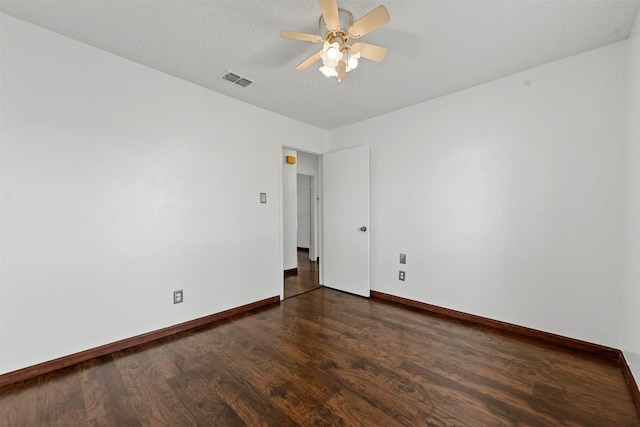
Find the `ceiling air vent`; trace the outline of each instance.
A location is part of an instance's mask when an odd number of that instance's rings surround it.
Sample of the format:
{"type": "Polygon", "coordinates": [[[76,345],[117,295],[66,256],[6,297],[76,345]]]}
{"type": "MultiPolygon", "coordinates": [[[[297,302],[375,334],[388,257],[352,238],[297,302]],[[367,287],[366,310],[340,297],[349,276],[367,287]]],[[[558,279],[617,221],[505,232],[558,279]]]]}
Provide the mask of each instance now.
{"type": "Polygon", "coordinates": [[[245,87],[249,86],[252,82],[249,80],[231,72],[229,72],[223,76],[223,79],[227,80],[240,86],[245,87]]]}
{"type": "Polygon", "coordinates": [[[252,83],[251,81],[244,78],[241,78],[241,79],[235,82],[237,84],[243,87],[246,87],[252,83]]]}

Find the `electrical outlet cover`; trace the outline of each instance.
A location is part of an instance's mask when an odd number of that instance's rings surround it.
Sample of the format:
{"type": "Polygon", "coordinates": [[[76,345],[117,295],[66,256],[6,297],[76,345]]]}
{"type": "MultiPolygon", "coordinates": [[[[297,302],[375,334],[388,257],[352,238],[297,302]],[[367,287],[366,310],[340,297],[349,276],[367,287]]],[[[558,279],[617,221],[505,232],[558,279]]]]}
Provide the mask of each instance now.
{"type": "Polygon", "coordinates": [[[182,303],[183,301],[183,290],[176,290],[178,291],[174,291],[174,304],[182,303]]]}

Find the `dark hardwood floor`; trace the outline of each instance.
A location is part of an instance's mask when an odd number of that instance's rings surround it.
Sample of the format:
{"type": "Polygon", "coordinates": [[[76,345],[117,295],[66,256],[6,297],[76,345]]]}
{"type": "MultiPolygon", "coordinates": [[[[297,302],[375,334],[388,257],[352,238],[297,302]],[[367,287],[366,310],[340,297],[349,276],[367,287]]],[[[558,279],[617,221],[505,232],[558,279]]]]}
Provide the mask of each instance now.
{"type": "Polygon", "coordinates": [[[309,260],[309,252],[299,249],[297,252],[297,275],[289,276],[284,278],[284,299],[289,298],[309,291],[320,287],[319,280],[319,267],[318,262],[313,262],[309,260]]]}
{"type": "Polygon", "coordinates": [[[485,327],[468,324],[380,300],[362,298],[321,287],[274,305],[77,365],[0,389],[0,426],[245,426],[640,426],[640,418],[619,367],[613,362],[485,327]]]}

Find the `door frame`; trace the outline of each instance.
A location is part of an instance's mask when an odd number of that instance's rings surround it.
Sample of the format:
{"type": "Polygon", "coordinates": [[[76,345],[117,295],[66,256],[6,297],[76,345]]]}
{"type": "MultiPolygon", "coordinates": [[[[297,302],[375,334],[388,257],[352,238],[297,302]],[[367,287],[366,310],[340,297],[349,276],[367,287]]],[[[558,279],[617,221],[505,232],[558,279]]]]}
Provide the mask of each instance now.
{"type": "MultiPolygon", "coordinates": [[[[279,275],[282,279],[284,268],[284,221],[283,198],[283,178],[282,157],[284,149],[294,150],[299,153],[309,154],[318,158],[318,175],[312,178],[316,185],[314,187],[312,192],[316,202],[312,208],[315,216],[315,226],[312,224],[317,237],[317,251],[316,258],[319,258],[319,285],[323,284],[324,271],[323,260],[324,247],[323,242],[323,218],[322,214],[323,210],[322,185],[322,154],[298,148],[289,145],[277,144],[278,148],[278,152],[276,158],[276,165],[278,173],[278,196],[279,234],[279,249],[278,253],[279,261],[279,275]]],[[[280,299],[284,301],[284,280],[280,280],[280,299]]]]}

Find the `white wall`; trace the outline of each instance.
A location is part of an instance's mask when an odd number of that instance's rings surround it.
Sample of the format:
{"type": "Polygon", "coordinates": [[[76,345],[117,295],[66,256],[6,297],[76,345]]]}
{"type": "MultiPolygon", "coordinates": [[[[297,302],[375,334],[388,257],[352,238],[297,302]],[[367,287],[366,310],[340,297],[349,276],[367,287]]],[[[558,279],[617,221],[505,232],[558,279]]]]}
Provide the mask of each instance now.
{"type": "Polygon", "coordinates": [[[277,295],[282,293],[280,221],[280,171],[282,145],[296,146],[303,140],[307,151],[323,152],[326,147],[327,132],[234,100],[1,14],[1,39],[0,252],[0,374],[6,372],[277,295]],[[184,304],[172,305],[172,291],[184,289],[184,304]],[[268,193],[268,204],[259,204],[260,192],[268,193]]]}
{"type": "Polygon", "coordinates": [[[283,233],[283,270],[289,270],[297,268],[297,163],[291,164],[287,163],[286,156],[292,156],[297,158],[297,152],[290,149],[283,149],[281,158],[282,164],[282,175],[283,233]]]}
{"type": "Polygon", "coordinates": [[[297,174],[297,181],[297,247],[310,249],[311,245],[311,216],[312,212],[311,201],[311,184],[312,176],[297,174]]]}
{"type": "Polygon", "coordinates": [[[628,95],[628,117],[627,127],[628,133],[624,151],[625,167],[624,193],[625,201],[623,239],[624,237],[623,299],[624,303],[622,329],[623,338],[622,349],[637,381],[640,382],[640,12],[636,17],[632,35],[629,42],[628,95]]]}
{"type": "Polygon", "coordinates": [[[315,155],[307,154],[302,152],[298,152],[298,173],[301,174],[317,177],[318,175],[318,157],[315,155]]]}
{"type": "Polygon", "coordinates": [[[330,132],[331,150],[366,144],[371,147],[371,241],[372,289],[461,311],[620,348],[620,287],[622,146],[625,136],[626,43],[619,43],[530,70],[483,85],[330,132]],[[398,281],[398,253],[407,253],[406,282],[398,281]]]}

